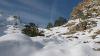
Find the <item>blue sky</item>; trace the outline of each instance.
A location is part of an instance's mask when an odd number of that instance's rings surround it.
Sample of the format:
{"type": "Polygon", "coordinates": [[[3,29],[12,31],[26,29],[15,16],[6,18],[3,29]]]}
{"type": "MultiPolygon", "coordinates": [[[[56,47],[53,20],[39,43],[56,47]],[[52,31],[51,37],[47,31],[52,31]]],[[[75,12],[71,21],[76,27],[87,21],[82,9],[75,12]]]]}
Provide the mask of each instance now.
{"type": "Polygon", "coordinates": [[[49,22],[55,22],[53,21],[57,19],[57,17],[62,16],[66,18],[68,18],[73,8],[74,7],[82,0],[0,0],[0,11],[3,12],[4,12],[4,14],[12,15],[16,15],[21,16],[22,21],[26,23],[30,22],[34,22],[39,25],[42,25],[43,26],[49,22]]]}

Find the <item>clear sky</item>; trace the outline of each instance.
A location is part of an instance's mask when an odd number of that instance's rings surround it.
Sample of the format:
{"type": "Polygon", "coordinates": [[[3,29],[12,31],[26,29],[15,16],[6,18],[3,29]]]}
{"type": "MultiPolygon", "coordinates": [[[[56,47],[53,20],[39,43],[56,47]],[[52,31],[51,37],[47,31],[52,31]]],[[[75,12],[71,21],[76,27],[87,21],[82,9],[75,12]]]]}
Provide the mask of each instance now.
{"type": "Polygon", "coordinates": [[[35,23],[43,26],[49,22],[54,22],[55,19],[57,19],[57,17],[62,16],[66,18],[68,18],[73,8],[74,7],[82,0],[0,0],[0,11],[4,12],[6,14],[13,15],[17,15],[21,16],[22,21],[26,23],[31,22],[35,22],[35,23]]]}

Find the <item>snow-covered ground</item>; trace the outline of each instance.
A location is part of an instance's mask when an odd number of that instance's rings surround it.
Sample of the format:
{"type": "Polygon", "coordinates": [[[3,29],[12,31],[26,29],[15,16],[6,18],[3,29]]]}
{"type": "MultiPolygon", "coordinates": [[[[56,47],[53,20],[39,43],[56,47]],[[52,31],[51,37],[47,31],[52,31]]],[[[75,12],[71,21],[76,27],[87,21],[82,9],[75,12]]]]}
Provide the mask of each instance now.
{"type": "Polygon", "coordinates": [[[100,36],[97,36],[97,39],[94,40],[87,37],[87,35],[85,36],[81,36],[82,32],[78,33],[80,32],[77,33],[81,35],[74,34],[81,38],[77,39],[79,38],[66,38],[64,37],[68,35],[62,36],[62,34],[68,32],[68,31],[67,27],[59,26],[61,27],[55,27],[48,30],[46,29],[42,29],[40,30],[44,30],[44,33],[47,35],[43,36],[31,37],[25,35],[21,33],[21,29],[20,28],[16,28],[11,25],[6,26],[9,28],[3,32],[7,33],[5,35],[0,37],[0,56],[98,56],[100,52],[98,51],[96,51],[92,48],[99,48],[99,46],[100,45],[93,43],[97,41],[98,43],[100,36]],[[85,41],[91,41],[86,43],[85,42],[85,41]]]}
{"type": "MultiPolygon", "coordinates": [[[[96,27],[91,28],[92,30],[91,32],[87,32],[90,30],[83,31],[79,31],[74,34],[67,35],[64,33],[69,32],[69,30],[67,26],[66,28],[66,24],[62,26],[52,28],[48,29],[45,29],[39,28],[39,30],[44,32],[45,36],[41,36],[33,37],[26,36],[26,35],[21,33],[21,28],[19,27],[15,27],[12,25],[7,25],[7,29],[3,32],[5,33],[4,35],[0,37],[0,56],[99,56],[100,54],[100,37],[99,33],[95,38],[96,39],[92,39],[91,35],[93,35],[95,31],[99,30],[100,28],[100,19],[92,18],[90,20],[96,21],[97,25],[96,27]]],[[[77,22],[73,25],[75,25],[79,23],[78,21],[80,20],[77,19],[75,20],[71,20],[67,23],[77,22]]]]}
{"type": "MultiPolygon", "coordinates": [[[[51,29],[45,29],[39,28],[39,30],[44,32],[45,36],[30,37],[25,35],[26,34],[21,33],[21,28],[19,27],[14,27],[14,25],[8,25],[4,27],[0,28],[0,32],[5,32],[3,33],[4,34],[0,33],[1,38],[0,36],[0,56],[100,56],[100,34],[95,34],[96,31],[100,30],[100,16],[98,16],[94,18],[90,18],[89,20],[94,21],[97,23],[97,26],[91,28],[84,31],[77,31],[76,33],[72,34],[67,34],[65,33],[69,32],[69,27],[72,27],[70,26],[65,26],[69,23],[73,23],[74,21],[74,26],[78,24],[79,22],[80,24],[79,19],[69,20],[68,23],[62,26],[50,28],[51,29]],[[2,29],[6,29],[5,31],[2,29]],[[3,35],[2,37],[1,34],[3,35]],[[94,39],[93,37],[94,34],[94,39]],[[5,28],[6,27],[8,28],[5,28]]],[[[11,15],[11,17],[8,17],[7,21],[12,21],[10,22],[14,21],[14,19],[11,15]]],[[[2,16],[1,14],[0,16],[2,16]]]]}
{"type": "MultiPolygon", "coordinates": [[[[100,23],[99,19],[95,19],[96,23],[97,21],[97,26],[92,28],[93,29],[90,34],[89,32],[88,34],[88,30],[81,32],[76,32],[75,34],[67,35],[63,34],[69,31],[67,26],[66,28],[65,26],[66,24],[62,26],[52,28],[48,29],[44,29],[40,28],[39,30],[44,31],[45,36],[30,37],[25,35],[21,33],[21,28],[12,26],[13,25],[7,25],[7,29],[4,31],[5,35],[1,36],[0,39],[0,56],[96,56],[100,55],[100,49],[99,51],[96,49],[100,48],[100,43],[99,45],[100,40],[98,39],[100,39],[100,35],[97,35],[95,39],[93,39],[90,37],[96,30],[100,29],[100,23]]],[[[75,20],[74,23],[75,21],[77,25],[78,24],[78,20],[76,18],[76,22],[75,20]]],[[[73,22],[74,21],[72,19],[71,21],[67,22],[69,23],[73,22]]],[[[92,17],[91,20],[93,19],[92,17]]]]}

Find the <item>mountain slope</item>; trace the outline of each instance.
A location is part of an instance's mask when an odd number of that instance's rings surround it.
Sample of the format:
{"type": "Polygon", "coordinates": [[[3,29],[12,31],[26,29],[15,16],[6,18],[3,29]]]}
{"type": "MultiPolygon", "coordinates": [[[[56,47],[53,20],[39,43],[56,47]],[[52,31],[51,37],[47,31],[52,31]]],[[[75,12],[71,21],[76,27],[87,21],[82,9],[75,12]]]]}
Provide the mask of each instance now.
{"type": "Polygon", "coordinates": [[[38,42],[34,42],[27,36],[21,33],[21,30],[17,28],[14,28],[14,27],[10,25],[6,31],[5,30],[6,35],[0,37],[0,56],[30,56],[31,53],[35,52],[41,48],[42,48],[43,45],[42,44],[38,42]],[[40,48],[40,46],[41,46],[41,47],[40,48]]]}
{"type": "MultiPolygon", "coordinates": [[[[72,12],[72,16],[70,20],[65,25],[61,26],[48,29],[45,29],[39,28],[39,30],[44,32],[45,36],[41,36],[31,37],[27,36],[22,33],[21,32],[21,28],[12,26],[13,25],[8,25],[7,28],[8,26],[7,30],[3,31],[6,33],[5,35],[0,37],[0,56],[96,56],[100,55],[100,15],[98,11],[100,10],[100,5],[95,3],[94,0],[92,3],[92,0],[88,0],[89,1],[88,3],[84,2],[79,4],[79,6],[75,9],[76,10],[72,12]],[[78,9],[82,8],[81,9],[81,10],[78,9]],[[86,13],[89,12],[91,13],[86,13]],[[88,6],[88,10],[87,8],[88,6]],[[90,6],[91,5],[93,6],[90,6]]],[[[83,0],[86,1],[87,1],[87,0],[83,0]]]]}
{"type": "MultiPolygon", "coordinates": [[[[89,3],[88,3],[86,1],[82,3],[81,3],[74,9],[74,11],[72,12],[72,16],[71,19],[68,22],[67,24],[63,25],[64,26],[54,27],[55,28],[45,29],[43,30],[44,31],[45,37],[47,37],[47,38],[55,39],[56,42],[58,40],[58,42],[57,43],[59,43],[61,41],[61,42],[64,42],[65,41],[67,45],[69,44],[70,47],[72,47],[72,49],[75,48],[76,51],[74,52],[74,50],[73,49],[71,54],[73,53],[73,55],[72,56],[75,56],[76,55],[76,56],[92,56],[93,55],[93,56],[98,56],[100,52],[100,40],[99,40],[100,39],[100,13],[99,12],[100,12],[100,4],[98,2],[100,2],[100,1],[96,0],[93,1],[91,0],[89,1],[89,3]],[[78,51],[78,49],[77,48],[75,48],[75,46],[83,45],[81,47],[85,44],[85,45],[88,45],[88,47],[87,48],[90,48],[92,51],[90,51],[90,52],[93,52],[93,54],[92,55],[91,54],[90,55],[88,49],[87,49],[87,51],[84,52],[83,50],[84,48],[83,49],[81,48],[81,49],[79,49],[79,50],[81,50],[81,51],[78,51]],[[79,54],[82,51],[82,54],[79,54]],[[79,53],[75,53],[75,52],[79,52],[79,53]],[[85,52],[87,52],[86,54],[85,52]],[[84,55],[83,53],[85,53],[84,55]],[[80,9],[80,8],[82,8],[80,9]],[[86,3],[87,3],[87,4],[86,3]],[[82,15],[81,15],[82,14],[82,15]],[[75,53],[75,54],[74,53],[75,53]],[[82,54],[83,54],[83,55],[82,54]]],[[[69,47],[68,50],[72,50],[69,47]]],[[[70,54],[68,56],[71,56],[70,54]]],[[[60,43],[61,45],[62,43],[60,43]]],[[[62,46],[64,46],[63,44],[62,46]]],[[[45,40],[46,40],[46,39],[45,40]]],[[[48,41],[47,41],[48,42],[48,41]]],[[[85,46],[86,47],[86,46],[85,46]]],[[[70,52],[69,52],[70,53],[70,52]]],[[[59,55],[58,56],[59,56],[59,55]]]]}

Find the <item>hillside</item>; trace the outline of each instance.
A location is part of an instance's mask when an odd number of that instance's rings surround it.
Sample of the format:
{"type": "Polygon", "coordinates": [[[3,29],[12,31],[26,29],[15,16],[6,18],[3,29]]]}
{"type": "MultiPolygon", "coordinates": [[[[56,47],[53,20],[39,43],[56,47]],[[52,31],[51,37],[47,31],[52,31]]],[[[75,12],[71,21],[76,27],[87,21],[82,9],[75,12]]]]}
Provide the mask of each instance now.
{"type": "MultiPolygon", "coordinates": [[[[49,54],[51,56],[96,56],[100,55],[99,52],[100,54],[100,39],[99,41],[100,37],[100,12],[99,14],[100,10],[100,4],[96,2],[97,0],[93,1],[89,0],[87,3],[87,0],[84,0],[86,1],[81,3],[73,10],[72,15],[72,16],[68,22],[69,23],[67,23],[64,25],[63,26],[55,27],[48,29],[41,29],[39,30],[43,30],[45,35],[45,39],[43,36],[43,38],[39,37],[35,38],[31,38],[36,41],[38,40],[36,39],[40,39],[38,41],[45,43],[47,45],[49,45],[50,49],[51,49],[53,50],[48,50],[48,52],[45,51],[41,53],[42,52],[38,53],[40,55],[37,55],[37,56],[41,55],[39,56],[43,55],[44,56],[49,56],[46,54],[49,54]],[[57,51],[55,50],[56,48],[57,50],[57,51]],[[54,54],[51,54],[52,53],[54,54]]],[[[100,1],[98,0],[98,1],[99,3],[100,1]]]]}
{"type": "MultiPolygon", "coordinates": [[[[89,0],[83,0],[86,1],[81,3],[75,8],[74,9],[71,16],[70,20],[65,25],[61,26],[48,29],[44,29],[44,33],[46,37],[51,38],[56,38],[57,41],[60,37],[60,40],[65,41],[66,38],[67,42],[67,43],[71,43],[69,44],[73,46],[77,45],[75,46],[82,44],[82,45],[85,44],[91,46],[88,48],[90,48],[94,51],[93,53],[94,55],[96,51],[97,54],[93,56],[96,56],[96,55],[98,56],[100,51],[100,45],[99,41],[100,43],[99,37],[100,39],[100,3],[99,3],[100,1],[98,0],[93,0],[95,1],[89,0]],[[79,43],[76,43],[77,42],[79,43]]],[[[87,55],[89,54],[84,55],[80,54],[82,55],[76,53],[74,56],[76,55],[76,56],[80,55],[78,56],[91,56],[93,55],[87,55]]],[[[86,53],[88,51],[87,49],[86,53]]]]}
{"type": "MultiPolygon", "coordinates": [[[[6,26],[6,30],[2,32],[6,33],[4,35],[0,37],[0,56],[96,56],[100,55],[100,7],[99,0],[84,0],[84,1],[77,5],[76,9],[75,7],[74,9],[71,16],[69,22],[61,26],[57,27],[49,28],[50,29],[38,28],[40,29],[38,30],[43,32],[45,36],[42,36],[30,37],[26,35],[21,32],[22,26],[18,21],[19,24],[17,26],[13,25],[10,25],[10,24],[6,26]]],[[[10,20],[13,24],[12,19],[10,20]]],[[[9,17],[11,18],[13,17],[9,17]]]]}

